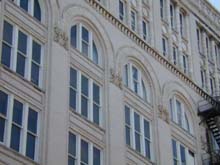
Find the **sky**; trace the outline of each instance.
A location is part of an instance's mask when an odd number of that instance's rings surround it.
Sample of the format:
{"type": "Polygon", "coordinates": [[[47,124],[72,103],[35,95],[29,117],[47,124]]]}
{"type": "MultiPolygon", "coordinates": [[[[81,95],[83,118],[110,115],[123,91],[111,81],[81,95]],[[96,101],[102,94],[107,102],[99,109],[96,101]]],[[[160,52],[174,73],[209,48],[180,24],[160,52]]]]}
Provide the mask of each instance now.
{"type": "Polygon", "coordinates": [[[210,3],[213,4],[214,7],[220,11],[220,0],[209,0],[210,3]]]}

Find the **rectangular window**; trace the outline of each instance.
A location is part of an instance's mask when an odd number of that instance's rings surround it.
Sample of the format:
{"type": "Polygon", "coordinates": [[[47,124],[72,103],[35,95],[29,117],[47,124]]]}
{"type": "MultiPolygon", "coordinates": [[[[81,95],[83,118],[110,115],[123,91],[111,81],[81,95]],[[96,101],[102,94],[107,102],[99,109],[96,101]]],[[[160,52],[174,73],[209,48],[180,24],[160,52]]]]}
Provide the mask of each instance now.
{"type": "Polygon", "coordinates": [[[148,36],[148,23],[144,20],[142,21],[143,35],[143,39],[146,40],[147,40],[148,36]]]}
{"type": "Polygon", "coordinates": [[[163,37],[162,40],[163,55],[166,56],[167,54],[167,39],[163,37]]]}
{"type": "Polygon", "coordinates": [[[136,25],[137,17],[136,19],[137,16],[135,11],[133,10],[131,10],[131,28],[134,32],[136,29],[136,25]]]}
{"type": "Polygon", "coordinates": [[[99,123],[100,119],[100,114],[99,116],[100,112],[99,113],[100,109],[100,87],[94,83],[93,84],[93,122],[97,124],[97,125],[101,124],[99,123]]]}
{"type": "Polygon", "coordinates": [[[176,65],[177,65],[177,60],[178,62],[177,57],[177,49],[174,45],[173,48],[173,64],[176,65]]]}
{"type": "Polygon", "coordinates": [[[81,74],[81,72],[76,70],[72,68],[70,68],[70,78],[69,97],[69,103],[70,109],[79,113],[84,117],[96,124],[100,126],[101,124],[101,87],[96,83],[92,80],[81,74]]]}
{"type": "Polygon", "coordinates": [[[125,136],[126,144],[131,147],[145,157],[149,159],[151,159],[151,140],[150,127],[150,123],[137,113],[131,108],[125,105],[124,109],[125,111],[125,136]]]}
{"type": "Polygon", "coordinates": [[[101,165],[101,154],[100,150],[95,147],[93,147],[93,165],[101,165]]]}
{"type": "Polygon", "coordinates": [[[214,93],[215,87],[215,81],[214,77],[211,77],[210,80],[210,87],[211,95],[215,94],[214,93]]]}
{"type": "Polygon", "coordinates": [[[200,29],[197,28],[196,32],[197,30],[197,44],[199,52],[201,51],[201,42],[200,29]]]}
{"type": "Polygon", "coordinates": [[[164,0],[160,0],[160,13],[162,20],[164,17],[164,0]]]}
{"type": "Polygon", "coordinates": [[[128,88],[128,81],[129,77],[128,79],[129,73],[128,69],[129,71],[128,67],[128,64],[126,64],[124,68],[123,78],[124,82],[124,83],[128,88]]]}
{"type": "Polygon", "coordinates": [[[18,152],[20,151],[21,135],[22,137],[21,133],[22,125],[23,108],[23,104],[20,102],[16,100],[14,100],[13,113],[12,121],[11,138],[10,147],[18,152]]]}
{"type": "Polygon", "coordinates": [[[11,57],[12,55],[11,56],[13,45],[13,26],[7,22],[5,20],[4,22],[3,29],[3,33],[2,50],[1,63],[9,68],[10,68],[11,57]]]}
{"type": "Polygon", "coordinates": [[[183,62],[183,70],[186,75],[188,72],[188,59],[186,55],[184,55],[182,56],[183,60],[182,58],[183,62]]]}
{"type": "Polygon", "coordinates": [[[28,118],[28,125],[27,134],[26,151],[26,156],[34,160],[35,159],[36,147],[36,143],[38,131],[37,132],[38,126],[37,127],[38,119],[38,113],[32,109],[30,108],[29,107],[28,118]]]}
{"type": "Polygon", "coordinates": [[[89,81],[87,77],[86,79],[86,77],[82,75],[81,78],[81,115],[87,118],[88,118],[88,111],[89,97],[88,99],[89,95],[89,81]]]}
{"type": "Polygon", "coordinates": [[[181,165],[186,165],[186,160],[185,149],[181,144],[180,146],[180,151],[181,161],[181,165]]]}
{"type": "Polygon", "coordinates": [[[70,133],[69,132],[69,136],[68,151],[68,165],[76,165],[76,136],[74,134],[70,133]]]}
{"type": "Polygon", "coordinates": [[[41,45],[34,41],[33,40],[32,47],[32,56],[31,71],[31,83],[32,81],[35,85],[39,86],[40,71],[41,69],[41,45]]]}
{"type": "Polygon", "coordinates": [[[177,118],[177,122],[181,127],[182,125],[182,112],[181,103],[177,100],[176,99],[176,104],[177,118]]]}
{"type": "Polygon", "coordinates": [[[74,46],[72,47],[77,48],[77,26],[76,25],[72,27],[71,30],[71,46],[74,46]]]}
{"type": "Polygon", "coordinates": [[[0,92],[0,142],[4,142],[5,136],[5,130],[7,115],[8,98],[8,95],[5,93],[1,91],[0,92]]]}
{"type": "Polygon", "coordinates": [[[88,165],[89,161],[89,144],[83,140],[81,140],[81,160],[80,158],[81,162],[81,165],[88,165]]]}
{"type": "Polygon", "coordinates": [[[89,56],[89,32],[86,28],[82,27],[82,53],[87,56],[89,56]]]}
{"type": "Polygon", "coordinates": [[[132,66],[132,71],[133,85],[133,89],[135,93],[138,93],[138,88],[139,84],[138,81],[139,83],[138,78],[138,72],[137,68],[133,67],[132,66]]]}
{"type": "Polygon", "coordinates": [[[124,21],[125,7],[125,5],[123,1],[121,0],[119,0],[119,17],[121,21],[124,21]]]}
{"type": "Polygon", "coordinates": [[[70,94],[69,98],[69,102],[70,106],[73,110],[76,110],[77,96],[77,71],[75,69],[71,68],[70,69],[70,91],[69,96],[70,94]]]}
{"type": "Polygon", "coordinates": [[[174,5],[172,4],[170,4],[170,16],[171,28],[174,29],[175,28],[174,17],[175,19],[174,14],[174,5]]]}
{"type": "Polygon", "coordinates": [[[178,165],[178,161],[177,150],[177,145],[176,141],[172,139],[172,144],[173,158],[173,165],[178,165]]]}
{"type": "Polygon", "coordinates": [[[184,37],[184,27],[185,29],[184,24],[184,16],[181,12],[179,15],[180,23],[180,31],[181,37],[184,37]]]}
{"type": "Polygon", "coordinates": [[[131,146],[131,128],[130,113],[130,108],[126,106],[125,107],[125,126],[126,140],[126,144],[130,146],[131,146]]]}

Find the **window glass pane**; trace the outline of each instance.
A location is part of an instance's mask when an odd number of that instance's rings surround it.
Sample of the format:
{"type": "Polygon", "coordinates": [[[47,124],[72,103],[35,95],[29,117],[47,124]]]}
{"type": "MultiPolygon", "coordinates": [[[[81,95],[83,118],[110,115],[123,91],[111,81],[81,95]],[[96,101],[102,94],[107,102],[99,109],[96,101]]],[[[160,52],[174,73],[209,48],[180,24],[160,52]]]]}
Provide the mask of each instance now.
{"type": "Polygon", "coordinates": [[[182,165],[186,165],[186,160],[185,149],[181,144],[180,147],[181,161],[182,165]]]}
{"type": "Polygon", "coordinates": [[[131,146],[131,131],[129,127],[127,126],[125,127],[126,135],[126,144],[130,146],[131,146]]]}
{"type": "Polygon", "coordinates": [[[93,84],[93,100],[95,103],[100,104],[100,90],[99,86],[94,83],[93,84]]]}
{"type": "Polygon", "coordinates": [[[6,116],[7,112],[8,99],[8,95],[5,93],[1,91],[0,92],[0,114],[3,114],[1,115],[6,116]]]}
{"type": "Polygon", "coordinates": [[[131,11],[131,26],[132,30],[134,30],[135,32],[136,28],[136,13],[133,11],[131,11]]]}
{"type": "Polygon", "coordinates": [[[70,133],[69,134],[69,141],[68,150],[69,154],[72,154],[70,155],[75,157],[76,155],[76,136],[74,134],[70,133]]]}
{"type": "Polygon", "coordinates": [[[135,126],[135,130],[139,132],[140,132],[140,116],[136,113],[134,113],[134,120],[135,124],[134,122],[135,126]]]}
{"type": "Polygon", "coordinates": [[[77,71],[75,69],[71,68],[70,71],[70,86],[74,87],[76,90],[77,86],[77,71]]]}
{"type": "Polygon", "coordinates": [[[20,31],[19,30],[18,37],[18,50],[25,54],[26,54],[27,50],[27,35],[20,31]]]}
{"type": "Polygon", "coordinates": [[[28,11],[28,1],[30,0],[20,0],[20,7],[26,11],[28,11]]]}
{"type": "Polygon", "coordinates": [[[98,51],[96,46],[93,40],[93,55],[92,59],[95,64],[98,64],[98,51]]]}
{"type": "Polygon", "coordinates": [[[124,16],[124,3],[120,0],[119,3],[119,16],[120,20],[123,20],[124,16]]]}
{"type": "Polygon", "coordinates": [[[124,83],[127,87],[128,85],[128,67],[127,63],[124,67],[124,74],[123,72],[124,83]]]}
{"type": "Polygon", "coordinates": [[[88,99],[82,96],[81,99],[81,113],[84,117],[88,117],[88,99]]]}
{"type": "Polygon", "coordinates": [[[95,104],[93,104],[93,122],[97,124],[98,126],[99,124],[99,107],[95,104]]]}
{"type": "Polygon", "coordinates": [[[76,25],[72,27],[71,30],[71,45],[75,48],[77,48],[77,26],[76,25]]]}
{"type": "Polygon", "coordinates": [[[88,164],[89,153],[88,152],[88,143],[83,140],[81,140],[81,162],[88,164]]]}
{"type": "Polygon", "coordinates": [[[40,64],[41,62],[41,45],[34,41],[33,40],[32,51],[32,61],[33,59],[36,63],[40,64]]]}
{"type": "Polygon", "coordinates": [[[82,42],[82,53],[87,56],[88,56],[89,52],[89,47],[88,43],[84,42],[82,42]]]}
{"type": "Polygon", "coordinates": [[[25,73],[25,57],[19,53],[17,53],[17,61],[16,72],[20,75],[24,77],[25,73]]]}
{"type": "Polygon", "coordinates": [[[187,131],[190,131],[189,121],[185,112],[185,116],[186,128],[187,131]]]}
{"type": "Polygon", "coordinates": [[[4,27],[3,32],[3,40],[10,44],[11,45],[12,45],[13,33],[13,26],[7,22],[5,20],[4,22],[4,26],[3,29],[4,27]]]}
{"type": "Polygon", "coordinates": [[[87,29],[83,27],[82,28],[82,39],[88,43],[89,41],[89,33],[87,29]]]}
{"type": "Polygon", "coordinates": [[[39,84],[39,76],[40,72],[39,74],[40,70],[40,67],[34,63],[32,61],[31,72],[31,82],[32,82],[36,85],[38,86],[39,84]]]}
{"type": "Polygon", "coordinates": [[[177,153],[177,146],[176,141],[172,139],[172,145],[173,157],[173,161],[174,165],[177,165],[178,164],[177,153]]]}
{"type": "Polygon", "coordinates": [[[13,122],[14,122],[19,125],[21,126],[22,125],[22,121],[23,109],[23,104],[16,100],[14,100],[13,113],[13,122]]]}
{"type": "Polygon", "coordinates": [[[11,47],[7,45],[4,43],[2,45],[2,50],[1,63],[8,67],[9,68],[10,68],[11,54],[11,47]]]}
{"type": "Polygon", "coordinates": [[[150,131],[149,122],[145,120],[144,121],[144,136],[149,139],[150,139],[150,131]]]}
{"type": "Polygon", "coordinates": [[[146,88],[144,84],[144,81],[142,79],[142,86],[143,96],[142,96],[145,102],[146,100],[147,102],[147,93],[146,88]]]}
{"type": "Polygon", "coordinates": [[[150,149],[150,142],[149,141],[145,139],[145,145],[146,155],[145,156],[150,159],[151,158],[150,149]]]}
{"type": "Polygon", "coordinates": [[[14,125],[12,125],[11,134],[11,142],[10,147],[15,150],[19,152],[20,142],[20,128],[14,125]]]}
{"type": "Polygon", "coordinates": [[[101,158],[100,151],[100,150],[94,147],[93,150],[93,165],[100,165],[101,158]]]}
{"type": "Polygon", "coordinates": [[[70,107],[73,108],[73,110],[76,110],[76,91],[72,89],[70,89],[70,99],[69,97],[70,101],[69,99],[70,107]]]}
{"type": "Polygon", "coordinates": [[[88,96],[88,78],[87,78],[82,75],[81,80],[81,89],[83,94],[87,96],[88,96]]]}
{"type": "Polygon", "coordinates": [[[28,130],[32,132],[33,133],[37,134],[37,128],[38,114],[37,112],[29,108],[28,119],[28,130]]]}
{"type": "Polygon", "coordinates": [[[34,16],[37,20],[41,21],[41,10],[40,5],[38,0],[34,0],[34,16]]]}
{"type": "Polygon", "coordinates": [[[4,133],[5,129],[5,119],[4,119],[0,117],[0,142],[3,142],[4,140],[4,135],[5,131],[4,133]]]}
{"type": "Polygon", "coordinates": [[[36,137],[28,133],[27,136],[26,152],[26,156],[34,160],[35,156],[35,147],[36,137]]]}
{"type": "Polygon", "coordinates": [[[138,72],[137,68],[133,67],[132,68],[133,78],[136,80],[138,80],[138,72]]]}
{"type": "Polygon", "coordinates": [[[129,125],[130,125],[131,121],[130,123],[130,108],[126,106],[125,107],[125,123],[129,125]]]}
{"type": "Polygon", "coordinates": [[[180,126],[182,126],[182,120],[181,107],[181,103],[178,101],[176,101],[177,113],[177,117],[178,121],[177,121],[180,126]]]}
{"type": "Polygon", "coordinates": [[[140,152],[141,152],[141,142],[140,138],[141,138],[139,134],[137,133],[135,133],[135,146],[137,151],[140,152]]]}
{"type": "Polygon", "coordinates": [[[69,156],[68,159],[68,165],[77,165],[75,163],[75,159],[73,159],[73,158],[69,156]]]}

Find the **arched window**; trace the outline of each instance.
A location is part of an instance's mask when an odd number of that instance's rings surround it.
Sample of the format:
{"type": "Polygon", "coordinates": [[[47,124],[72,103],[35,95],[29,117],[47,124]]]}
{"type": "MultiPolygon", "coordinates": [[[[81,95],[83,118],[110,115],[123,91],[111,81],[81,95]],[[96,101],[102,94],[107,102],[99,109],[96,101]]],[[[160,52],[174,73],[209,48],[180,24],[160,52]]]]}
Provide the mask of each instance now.
{"type": "Polygon", "coordinates": [[[142,74],[141,70],[138,69],[135,65],[131,63],[127,63],[124,67],[123,79],[124,85],[131,89],[134,92],[144,100],[144,101],[149,102],[150,102],[149,95],[149,90],[147,90],[146,82],[143,78],[143,74],[142,74]]]}
{"type": "Polygon", "coordinates": [[[175,96],[173,96],[169,101],[169,105],[171,120],[177,124],[182,128],[191,134],[193,133],[191,122],[191,121],[188,114],[187,113],[187,106],[175,96]]]}
{"type": "Polygon", "coordinates": [[[71,37],[70,36],[71,46],[74,48],[78,49],[83,55],[87,57],[95,63],[95,64],[100,65],[100,61],[99,52],[96,43],[95,37],[92,31],[88,29],[88,28],[81,24],[78,24],[73,26],[72,25],[70,33],[71,37]]]}
{"type": "Polygon", "coordinates": [[[15,0],[16,4],[19,6],[24,10],[30,14],[38,20],[41,21],[41,9],[40,5],[39,0],[15,0]]]}

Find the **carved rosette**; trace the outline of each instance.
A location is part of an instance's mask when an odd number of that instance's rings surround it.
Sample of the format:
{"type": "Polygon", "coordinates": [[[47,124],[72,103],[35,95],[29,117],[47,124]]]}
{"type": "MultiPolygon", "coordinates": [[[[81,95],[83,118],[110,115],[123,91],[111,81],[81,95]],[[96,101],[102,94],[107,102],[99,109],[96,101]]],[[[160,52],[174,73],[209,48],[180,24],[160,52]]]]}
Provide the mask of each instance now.
{"type": "Polygon", "coordinates": [[[54,29],[54,41],[58,43],[67,50],[69,49],[68,44],[68,40],[69,40],[67,35],[62,29],[57,26],[55,26],[54,29]]]}
{"type": "Polygon", "coordinates": [[[166,107],[162,106],[164,105],[159,105],[158,108],[158,114],[159,118],[160,118],[165,121],[165,122],[169,124],[170,122],[168,109],[167,111],[166,107]]]}
{"type": "Polygon", "coordinates": [[[115,73],[117,72],[113,69],[110,69],[110,77],[111,75],[110,80],[111,82],[121,89],[123,88],[123,84],[121,75],[119,73],[115,73]]]}

